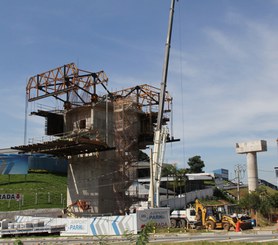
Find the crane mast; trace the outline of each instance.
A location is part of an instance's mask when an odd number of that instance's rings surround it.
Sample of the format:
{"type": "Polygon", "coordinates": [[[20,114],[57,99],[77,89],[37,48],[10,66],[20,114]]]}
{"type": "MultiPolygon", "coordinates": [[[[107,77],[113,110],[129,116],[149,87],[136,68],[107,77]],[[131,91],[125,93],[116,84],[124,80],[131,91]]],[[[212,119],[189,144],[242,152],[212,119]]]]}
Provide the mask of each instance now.
{"type": "Polygon", "coordinates": [[[173,21],[175,2],[177,0],[172,0],[171,3],[169,19],[168,26],[168,30],[166,42],[165,47],[165,52],[163,69],[161,86],[160,89],[160,93],[158,113],[157,123],[154,134],[154,150],[153,150],[150,162],[150,170],[151,174],[150,179],[149,200],[151,207],[160,207],[160,197],[159,193],[161,174],[162,167],[164,156],[166,140],[168,134],[168,130],[167,126],[163,125],[164,102],[167,84],[167,80],[169,59],[170,52],[171,40],[173,21]]]}

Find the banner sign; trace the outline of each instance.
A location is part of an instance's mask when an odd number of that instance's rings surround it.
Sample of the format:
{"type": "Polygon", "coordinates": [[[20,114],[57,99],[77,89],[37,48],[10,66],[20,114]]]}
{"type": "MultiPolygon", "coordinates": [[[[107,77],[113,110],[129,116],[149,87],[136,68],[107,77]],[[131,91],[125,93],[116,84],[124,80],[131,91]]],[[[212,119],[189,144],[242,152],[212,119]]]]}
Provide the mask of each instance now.
{"type": "Polygon", "coordinates": [[[87,234],[88,232],[88,227],[86,221],[86,219],[79,219],[77,218],[73,220],[70,220],[66,226],[66,232],[74,232],[76,234],[87,234]]]}
{"type": "Polygon", "coordinates": [[[154,222],[154,225],[157,227],[169,227],[170,225],[170,208],[150,208],[148,209],[144,209],[140,210],[140,208],[137,212],[137,228],[139,232],[149,221],[154,222]]]}
{"type": "Polygon", "coordinates": [[[28,172],[28,155],[12,154],[0,154],[0,174],[8,175],[9,174],[27,174],[28,172]]]}
{"type": "Polygon", "coordinates": [[[20,200],[21,195],[19,193],[13,194],[3,193],[5,194],[0,194],[0,200],[18,200],[16,201],[20,200]]]}

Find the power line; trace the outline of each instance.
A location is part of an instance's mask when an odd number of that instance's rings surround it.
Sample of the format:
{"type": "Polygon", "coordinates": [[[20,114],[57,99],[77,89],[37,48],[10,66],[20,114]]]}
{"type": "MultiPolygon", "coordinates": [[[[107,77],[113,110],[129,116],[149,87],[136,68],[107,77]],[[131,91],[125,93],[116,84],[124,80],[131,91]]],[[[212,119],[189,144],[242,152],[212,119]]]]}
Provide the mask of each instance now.
{"type": "Polygon", "coordinates": [[[273,171],[268,170],[264,170],[258,169],[258,171],[262,172],[266,172],[273,173],[275,171],[271,170],[273,171]]]}
{"type": "Polygon", "coordinates": [[[246,169],[244,165],[238,164],[236,165],[235,166],[235,170],[234,168],[236,178],[235,176],[235,179],[237,179],[237,199],[239,203],[240,197],[240,186],[241,178],[242,180],[245,174],[246,169]]]}

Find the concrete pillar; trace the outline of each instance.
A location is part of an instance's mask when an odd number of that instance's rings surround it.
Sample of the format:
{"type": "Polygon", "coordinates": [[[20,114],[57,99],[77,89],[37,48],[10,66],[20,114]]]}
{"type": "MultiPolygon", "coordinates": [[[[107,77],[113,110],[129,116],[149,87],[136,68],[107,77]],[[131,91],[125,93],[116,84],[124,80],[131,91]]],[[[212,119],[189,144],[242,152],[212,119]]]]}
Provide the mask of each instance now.
{"type": "Polygon", "coordinates": [[[247,168],[248,186],[249,192],[254,191],[258,188],[258,175],[257,160],[257,156],[256,152],[250,152],[248,153],[247,154],[247,168]]]}
{"type": "Polygon", "coordinates": [[[240,143],[236,143],[236,152],[239,154],[246,154],[247,156],[247,166],[248,184],[248,188],[249,192],[255,191],[257,189],[258,185],[258,178],[257,157],[257,152],[262,152],[267,151],[267,142],[264,140],[258,140],[260,141],[255,141],[240,143]]]}

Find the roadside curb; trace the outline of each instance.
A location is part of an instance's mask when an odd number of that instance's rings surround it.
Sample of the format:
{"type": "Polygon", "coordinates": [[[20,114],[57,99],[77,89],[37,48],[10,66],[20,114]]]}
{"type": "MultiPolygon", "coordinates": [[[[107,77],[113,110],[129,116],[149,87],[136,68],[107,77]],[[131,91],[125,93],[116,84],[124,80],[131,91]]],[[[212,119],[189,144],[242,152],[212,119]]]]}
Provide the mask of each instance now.
{"type": "Polygon", "coordinates": [[[212,236],[217,235],[221,236],[222,235],[233,236],[248,235],[252,234],[263,235],[269,235],[273,234],[278,235],[278,230],[258,230],[254,229],[252,230],[247,230],[238,232],[232,231],[213,231],[196,233],[196,232],[171,233],[151,233],[150,235],[153,237],[165,236],[168,237],[187,237],[199,235],[202,236],[212,236]]]}

